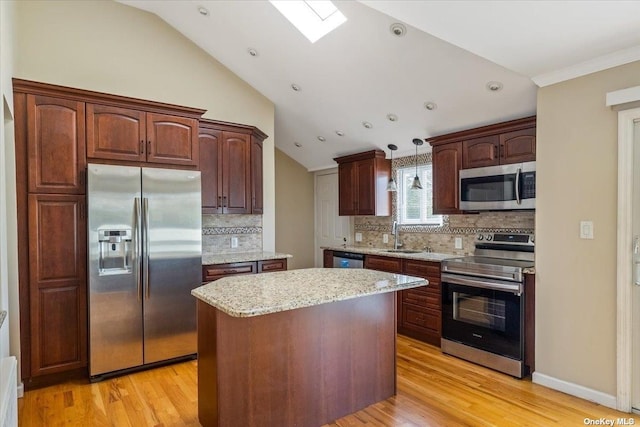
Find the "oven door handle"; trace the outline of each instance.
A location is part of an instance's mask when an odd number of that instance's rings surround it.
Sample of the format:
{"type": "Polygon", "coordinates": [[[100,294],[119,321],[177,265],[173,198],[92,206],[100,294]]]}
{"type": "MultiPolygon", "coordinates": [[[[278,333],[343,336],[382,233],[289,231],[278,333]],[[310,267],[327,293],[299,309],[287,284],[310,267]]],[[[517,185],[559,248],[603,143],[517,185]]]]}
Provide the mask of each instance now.
{"type": "Polygon", "coordinates": [[[518,283],[504,283],[476,278],[471,279],[444,273],[441,273],[441,281],[443,282],[460,285],[485,289],[501,291],[512,293],[518,296],[522,295],[522,284],[518,283]]]}

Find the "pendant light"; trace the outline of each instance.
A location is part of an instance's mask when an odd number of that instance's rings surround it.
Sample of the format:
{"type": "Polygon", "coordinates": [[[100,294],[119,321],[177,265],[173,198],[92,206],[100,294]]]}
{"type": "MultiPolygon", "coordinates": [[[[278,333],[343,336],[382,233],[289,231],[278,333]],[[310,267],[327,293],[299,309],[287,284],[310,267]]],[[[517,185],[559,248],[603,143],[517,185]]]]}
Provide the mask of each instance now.
{"type": "MultiPolygon", "coordinates": [[[[387,186],[386,190],[390,192],[396,192],[397,190],[397,185],[394,178],[392,173],[387,186]]],[[[389,148],[391,155],[391,169],[393,172],[393,152],[397,150],[398,148],[397,146],[393,144],[389,144],[387,147],[389,148]]]]}
{"type": "Polygon", "coordinates": [[[412,190],[418,190],[423,188],[420,182],[418,175],[418,146],[424,145],[422,140],[418,138],[414,138],[412,141],[416,148],[415,160],[416,174],[413,180],[412,184],[410,188],[412,190]]]}

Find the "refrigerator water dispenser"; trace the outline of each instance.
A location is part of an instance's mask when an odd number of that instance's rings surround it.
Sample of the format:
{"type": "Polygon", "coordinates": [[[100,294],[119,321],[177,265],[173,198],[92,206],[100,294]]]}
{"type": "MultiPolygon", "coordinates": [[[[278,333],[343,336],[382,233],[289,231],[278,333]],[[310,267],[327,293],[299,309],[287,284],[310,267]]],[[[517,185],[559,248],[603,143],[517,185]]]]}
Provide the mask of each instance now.
{"type": "Polygon", "coordinates": [[[132,273],[132,252],[133,248],[131,234],[131,229],[98,229],[99,253],[99,266],[98,271],[99,275],[105,275],[128,274],[132,273]]]}

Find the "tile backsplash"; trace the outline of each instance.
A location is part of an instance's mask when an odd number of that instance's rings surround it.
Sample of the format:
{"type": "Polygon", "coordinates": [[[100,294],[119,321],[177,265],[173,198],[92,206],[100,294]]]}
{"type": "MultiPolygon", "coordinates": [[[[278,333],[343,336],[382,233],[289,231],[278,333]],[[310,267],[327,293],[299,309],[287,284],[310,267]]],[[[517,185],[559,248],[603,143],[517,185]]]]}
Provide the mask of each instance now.
{"type": "Polygon", "coordinates": [[[207,214],[202,216],[202,250],[204,255],[213,254],[245,252],[258,251],[262,251],[262,215],[228,214],[207,214]],[[231,237],[238,237],[238,248],[231,248],[231,237]]]}
{"type": "MultiPolygon", "coordinates": [[[[531,211],[504,211],[502,212],[484,212],[477,214],[454,215],[444,216],[443,226],[434,226],[404,225],[400,227],[399,241],[403,244],[403,248],[422,250],[428,247],[434,252],[462,255],[472,255],[474,250],[474,240],[477,233],[484,232],[510,232],[533,233],[535,212],[531,211]],[[455,249],[454,244],[456,236],[462,238],[462,249],[455,249]]],[[[392,217],[356,216],[354,222],[354,233],[362,233],[362,242],[355,242],[355,238],[351,239],[355,246],[361,246],[381,248],[392,248],[394,236],[391,235],[392,217]],[[383,243],[383,234],[388,234],[388,243],[383,243]]]]}

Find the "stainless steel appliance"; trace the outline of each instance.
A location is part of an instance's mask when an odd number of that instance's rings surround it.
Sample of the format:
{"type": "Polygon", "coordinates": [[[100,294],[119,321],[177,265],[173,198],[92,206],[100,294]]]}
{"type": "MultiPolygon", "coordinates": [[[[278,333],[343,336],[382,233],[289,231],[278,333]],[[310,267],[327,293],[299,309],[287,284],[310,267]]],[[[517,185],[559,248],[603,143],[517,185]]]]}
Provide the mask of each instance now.
{"type": "Polygon", "coordinates": [[[536,189],[535,185],[536,171],[536,162],[519,163],[461,170],[459,174],[460,204],[460,209],[473,211],[488,210],[516,210],[535,209],[536,189]]]}
{"type": "Polygon", "coordinates": [[[181,357],[196,353],[196,304],[189,292],[201,283],[201,210],[200,171],[191,171],[90,164],[88,168],[88,242],[89,264],[89,329],[90,375],[94,380],[106,374],[181,357]]]}
{"type": "Polygon", "coordinates": [[[364,255],[355,253],[338,251],[333,251],[333,268],[364,268],[364,255]]]}
{"type": "Polygon", "coordinates": [[[442,331],[441,348],[443,352],[477,363],[520,378],[526,374],[524,362],[525,334],[525,315],[524,269],[533,266],[534,254],[534,237],[527,234],[488,233],[477,235],[474,256],[444,260],[442,264],[442,331]]]}

